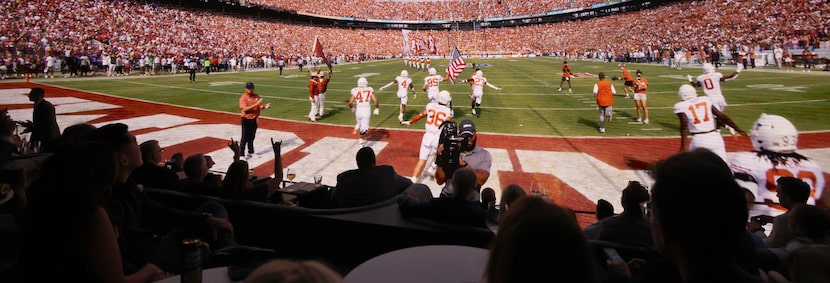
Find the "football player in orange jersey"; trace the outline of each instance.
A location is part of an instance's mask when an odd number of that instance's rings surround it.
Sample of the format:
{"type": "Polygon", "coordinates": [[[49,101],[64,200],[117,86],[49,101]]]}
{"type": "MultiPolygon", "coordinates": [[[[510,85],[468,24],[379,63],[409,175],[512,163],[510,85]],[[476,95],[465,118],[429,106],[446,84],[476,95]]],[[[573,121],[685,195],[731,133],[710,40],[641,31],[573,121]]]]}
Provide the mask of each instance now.
{"type": "Polygon", "coordinates": [[[634,81],[630,74],[630,72],[625,68],[623,64],[620,64],[619,67],[623,74],[622,78],[620,79],[624,80],[624,87],[623,87],[625,94],[625,98],[630,98],[629,92],[634,93],[634,88],[633,90],[634,82],[634,81]]]}
{"type": "Polygon", "coordinates": [[[558,89],[561,93],[563,84],[564,84],[567,80],[569,89],[568,90],[569,93],[572,92],[571,82],[570,80],[572,75],[571,72],[571,68],[567,61],[563,61],[562,71],[562,75],[559,88],[558,89]]]}

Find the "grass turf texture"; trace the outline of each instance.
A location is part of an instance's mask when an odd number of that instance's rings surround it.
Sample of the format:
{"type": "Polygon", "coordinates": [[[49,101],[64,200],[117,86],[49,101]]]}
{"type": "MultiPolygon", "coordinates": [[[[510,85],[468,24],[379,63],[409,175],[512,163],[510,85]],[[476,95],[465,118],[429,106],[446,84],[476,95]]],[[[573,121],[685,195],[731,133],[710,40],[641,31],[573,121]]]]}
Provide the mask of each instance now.
{"type": "MultiPolygon", "coordinates": [[[[561,92],[556,91],[560,84],[562,60],[550,57],[543,58],[467,59],[468,67],[458,78],[467,79],[474,71],[470,63],[477,63],[489,82],[504,89],[500,92],[486,86],[478,117],[470,113],[470,85],[459,80],[456,84],[442,82],[441,89],[451,91],[456,120],[473,119],[481,132],[551,136],[678,136],[679,122],[671,108],[678,101],[677,88],[687,82],[686,75],[698,76],[702,73],[698,65],[676,70],[661,64],[626,64],[633,76],[638,68],[649,81],[648,96],[650,125],[637,124],[633,99],[624,99],[623,81],[612,81],[618,94],[615,98],[613,122],[606,123],[606,134],[597,133],[598,113],[592,91],[598,72],[605,72],[607,78],[622,75],[616,63],[569,60],[573,73],[591,75],[572,79],[573,93],[568,93],[566,81],[561,92]]],[[[296,69],[285,69],[282,77],[274,70],[233,73],[229,72],[197,73],[196,84],[189,84],[187,74],[168,76],[148,76],[132,75],[127,77],[56,80],[36,79],[40,83],[144,100],[233,113],[238,113],[238,99],[248,81],[255,82],[256,90],[272,108],[262,110],[262,116],[306,122],[309,109],[307,84],[310,76],[307,67],[301,72],[296,69]]],[[[738,79],[720,84],[728,104],[724,112],[748,133],[753,122],[763,113],[777,114],[789,118],[800,131],[827,131],[830,125],[826,112],[830,107],[830,83],[827,72],[815,71],[806,74],[796,67],[792,73],[781,72],[775,66],[742,71],[738,79]]],[[[334,66],[334,73],[327,92],[326,113],[318,122],[351,126],[355,123],[353,114],[348,108],[349,92],[360,76],[366,76],[380,103],[380,115],[371,117],[371,128],[413,129],[423,130],[421,122],[409,127],[400,126],[397,119],[399,101],[396,96],[397,86],[378,91],[380,87],[391,81],[403,70],[408,70],[418,94],[414,100],[410,93],[405,119],[411,118],[424,109],[427,102],[426,93],[420,90],[427,72],[408,67],[399,59],[334,66]]],[[[442,76],[448,60],[433,60],[433,66],[442,76]]],[[[726,76],[733,72],[735,65],[726,65],[718,70],[726,76]]]]}

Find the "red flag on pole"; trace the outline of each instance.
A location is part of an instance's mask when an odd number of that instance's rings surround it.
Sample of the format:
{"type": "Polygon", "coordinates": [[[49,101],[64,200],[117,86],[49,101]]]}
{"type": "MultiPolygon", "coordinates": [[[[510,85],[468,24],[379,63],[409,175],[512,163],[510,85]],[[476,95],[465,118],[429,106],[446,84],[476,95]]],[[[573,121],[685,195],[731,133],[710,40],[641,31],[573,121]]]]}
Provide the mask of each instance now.
{"type": "Polygon", "coordinates": [[[331,70],[332,66],[325,54],[323,50],[323,47],[321,43],[315,35],[312,53],[317,57],[322,58],[324,63],[328,66],[329,70],[330,68],[331,70]]]}
{"type": "Polygon", "coordinates": [[[454,84],[457,77],[464,69],[466,67],[466,63],[457,47],[458,46],[454,46],[452,52],[450,56],[450,62],[446,70],[447,77],[448,76],[453,84],[454,84]]]}

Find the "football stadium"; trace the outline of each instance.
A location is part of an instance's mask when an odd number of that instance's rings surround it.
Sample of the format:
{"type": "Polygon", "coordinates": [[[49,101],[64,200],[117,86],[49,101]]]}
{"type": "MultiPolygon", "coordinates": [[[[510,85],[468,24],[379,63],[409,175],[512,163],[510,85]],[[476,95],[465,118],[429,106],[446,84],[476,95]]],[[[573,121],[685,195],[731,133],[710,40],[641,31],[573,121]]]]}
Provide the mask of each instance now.
{"type": "Polygon", "coordinates": [[[211,282],[277,282],[298,268],[320,282],[512,282],[564,280],[570,282],[681,282],[716,279],[731,282],[823,282],[830,243],[830,198],[827,181],[830,164],[830,85],[830,4],[826,1],[665,1],[369,0],[322,2],[267,0],[136,1],[136,0],[4,1],[0,25],[0,108],[5,110],[0,201],[3,243],[0,276],[21,282],[74,278],[93,281],[183,282],[196,274],[211,282]],[[706,277],[712,267],[726,277],[706,277]],[[202,249],[187,250],[195,238],[202,249]]]}

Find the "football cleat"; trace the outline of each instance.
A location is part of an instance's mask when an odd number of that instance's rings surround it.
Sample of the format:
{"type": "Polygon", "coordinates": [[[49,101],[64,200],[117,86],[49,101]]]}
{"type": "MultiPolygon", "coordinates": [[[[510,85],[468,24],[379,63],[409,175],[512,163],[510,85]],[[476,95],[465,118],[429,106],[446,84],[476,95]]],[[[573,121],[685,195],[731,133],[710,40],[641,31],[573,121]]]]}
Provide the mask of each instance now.
{"type": "Polygon", "coordinates": [[[645,124],[649,124],[649,119],[648,118],[644,120],[643,123],[645,124]]]}
{"type": "Polygon", "coordinates": [[[601,127],[599,129],[599,133],[605,133],[605,128],[601,127]]]}

